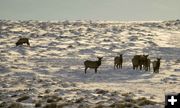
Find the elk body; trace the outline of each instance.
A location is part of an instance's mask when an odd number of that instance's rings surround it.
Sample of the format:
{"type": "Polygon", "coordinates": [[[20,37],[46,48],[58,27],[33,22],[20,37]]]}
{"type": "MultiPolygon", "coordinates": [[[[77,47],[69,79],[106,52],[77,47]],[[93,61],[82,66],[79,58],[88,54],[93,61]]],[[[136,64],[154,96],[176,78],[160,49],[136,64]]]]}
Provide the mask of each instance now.
{"type": "Polygon", "coordinates": [[[16,42],[16,46],[23,45],[25,43],[29,46],[30,46],[29,39],[27,38],[21,38],[16,42]]]}

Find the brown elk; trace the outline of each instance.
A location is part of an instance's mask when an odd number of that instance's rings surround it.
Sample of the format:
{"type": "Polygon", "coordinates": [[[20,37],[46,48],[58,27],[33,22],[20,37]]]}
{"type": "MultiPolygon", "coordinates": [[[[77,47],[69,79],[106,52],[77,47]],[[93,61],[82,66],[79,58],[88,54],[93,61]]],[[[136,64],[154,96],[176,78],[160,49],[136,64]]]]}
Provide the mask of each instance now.
{"type": "Polygon", "coordinates": [[[139,59],[141,55],[135,55],[132,60],[133,67],[134,71],[136,69],[137,71],[139,64],[140,60],[139,59]]]}
{"type": "MultiPolygon", "coordinates": [[[[146,58],[150,55],[135,55],[132,60],[133,68],[134,69],[138,69],[138,66],[141,71],[142,69],[143,65],[144,67],[148,64],[145,63],[148,63],[148,58],[146,58]]],[[[146,70],[147,70],[147,69],[146,68],[146,70]]]]}
{"type": "Polygon", "coordinates": [[[16,46],[23,45],[21,44],[25,43],[29,46],[30,46],[29,39],[27,38],[21,38],[16,42],[16,46]]]}
{"type": "Polygon", "coordinates": [[[91,68],[95,69],[95,73],[97,73],[97,68],[101,65],[101,61],[103,57],[96,57],[99,59],[97,61],[93,61],[87,60],[84,62],[85,70],[85,75],[87,70],[89,68],[91,68]]]}
{"type": "Polygon", "coordinates": [[[117,68],[117,69],[120,68],[122,69],[123,58],[121,53],[120,55],[114,58],[114,69],[117,68]]]}
{"type": "Polygon", "coordinates": [[[157,58],[157,60],[152,62],[153,66],[153,72],[155,73],[159,73],[160,63],[161,58],[157,58]]]}
{"type": "Polygon", "coordinates": [[[145,58],[143,65],[144,70],[146,71],[150,71],[150,66],[151,60],[149,58],[145,58]]]}

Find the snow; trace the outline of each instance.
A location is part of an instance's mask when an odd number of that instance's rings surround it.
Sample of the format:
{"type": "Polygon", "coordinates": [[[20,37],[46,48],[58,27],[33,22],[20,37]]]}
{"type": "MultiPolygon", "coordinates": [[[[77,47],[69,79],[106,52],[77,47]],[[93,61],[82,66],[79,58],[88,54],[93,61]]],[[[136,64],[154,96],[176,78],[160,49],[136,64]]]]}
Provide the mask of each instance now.
{"type": "MultiPolygon", "coordinates": [[[[180,67],[179,63],[180,55],[180,23],[178,20],[174,21],[127,22],[109,21],[99,21],[95,22],[87,21],[75,21],[53,22],[31,21],[11,21],[1,20],[0,41],[0,92],[1,90],[0,99],[0,103],[9,101],[9,99],[13,101],[25,94],[30,95],[30,99],[20,102],[25,106],[33,107],[33,101],[37,101],[39,100],[38,96],[44,96],[46,95],[45,91],[50,92],[51,95],[57,95],[68,101],[69,100],[74,102],[76,98],[86,97],[87,104],[93,104],[105,101],[106,105],[113,104],[106,101],[109,99],[116,98],[120,100],[125,97],[120,94],[127,93],[132,93],[134,94],[133,98],[145,97],[150,100],[158,102],[158,105],[146,105],[143,107],[162,107],[164,102],[164,95],[170,92],[179,92],[180,88],[180,67]],[[152,62],[157,56],[162,58],[160,70],[160,74],[154,74],[151,67],[151,71],[147,72],[138,70],[133,70],[131,60],[135,54],[148,54],[152,62]],[[84,67],[83,62],[88,59],[91,60],[96,60],[98,55],[103,57],[102,64],[98,69],[98,73],[96,75],[93,69],[88,69],[86,75],[84,72],[84,67]],[[113,65],[114,57],[120,53],[123,53],[123,69],[118,69],[114,70],[113,65]],[[15,47],[15,42],[21,37],[29,37],[31,46],[24,45],[15,47]],[[118,96],[110,97],[110,95],[102,95],[102,97],[95,93],[97,89],[107,90],[111,94],[118,92],[118,96]],[[12,98],[12,95],[17,95],[12,98]]],[[[78,103],[73,105],[77,107],[78,103]]],[[[70,104],[69,107],[73,107],[70,104]]]]}

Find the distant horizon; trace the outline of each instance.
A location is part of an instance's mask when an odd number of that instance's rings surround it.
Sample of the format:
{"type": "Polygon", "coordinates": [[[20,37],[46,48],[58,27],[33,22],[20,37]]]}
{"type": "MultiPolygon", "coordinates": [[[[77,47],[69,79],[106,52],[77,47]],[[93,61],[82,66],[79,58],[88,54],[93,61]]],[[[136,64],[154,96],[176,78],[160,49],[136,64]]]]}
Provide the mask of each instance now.
{"type": "Polygon", "coordinates": [[[176,19],[162,20],[93,20],[89,19],[75,20],[40,20],[32,19],[34,20],[30,19],[25,19],[21,20],[17,19],[16,20],[12,19],[0,19],[0,22],[2,20],[6,21],[10,20],[8,21],[38,21],[42,22],[40,21],[45,22],[62,22],[67,21],[74,22],[83,21],[87,21],[102,22],[155,22],[170,21],[175,21],[180,20],[180,19],[176,19]]]}
{"type": "Polygon", "coordinates": [[[13,20],[15,21],[20,20],[24,21],[26,20],[49,21],[66,21],[64,20],[73,21],[81,20],[102,21],[160,21],[175,20],[180,19],[180,8],[179,3],[180,5],[180,0],[165,0],[167,1],[161,0],[132,0],[134,1],[128,0],[112,0],[114,1],[106,0],[52,0],[54,1],[46,0],[0,0],[0,19],[5,20],[13,20]]]}

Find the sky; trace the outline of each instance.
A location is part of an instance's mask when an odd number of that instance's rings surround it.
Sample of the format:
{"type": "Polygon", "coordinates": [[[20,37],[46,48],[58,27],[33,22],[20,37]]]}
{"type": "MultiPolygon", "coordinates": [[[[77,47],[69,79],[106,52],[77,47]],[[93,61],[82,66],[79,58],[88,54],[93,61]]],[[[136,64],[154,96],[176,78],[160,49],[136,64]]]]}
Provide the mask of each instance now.
{"type": "Polygon", "coordinates": [[[45,21],[50,20],[108,20],[129,21],[135,21],[166,20],[173,20],[180,19],[180,0],[0,0],[0,19],[17,20],[41,20],[45,21]]]}

